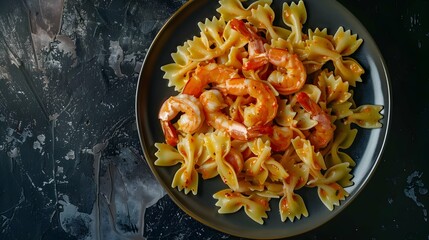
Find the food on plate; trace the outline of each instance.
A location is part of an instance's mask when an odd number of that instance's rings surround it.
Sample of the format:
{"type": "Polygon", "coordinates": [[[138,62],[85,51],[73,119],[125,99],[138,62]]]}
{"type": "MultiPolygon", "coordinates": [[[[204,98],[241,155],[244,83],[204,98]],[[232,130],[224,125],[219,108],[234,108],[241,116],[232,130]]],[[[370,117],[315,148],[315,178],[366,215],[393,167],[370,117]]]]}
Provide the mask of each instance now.
{"type": "Polygon", "coordinates": [[[157,149],[155,165],[166,166],[181,165],[174,175],[171,186],[185,193],[198,194],[198,183],[200,179],[221,178],[226,188],[213,194],[220,214],[233,213],[243,209],[250,218],[262,225],[270,208],[270,199],[278,198],[280,217],[282,221],[299,219],[309,215],[305,202],[314,199],[303,199],[299,194],[299,189],[306,187],[316,189],[320,200],[330,211],[349,195],[345,187],[353,185],[351,172],[356,163],[345,151],[352,145],[358,130],[352,124],[365,128],[380,128],[382,106],[369,104],[357,106],[353,98],[354,89],[362,79],[365,70],[352,56],[364,41],[340,26],[333,35],[328,33],[331,29],[308,29],[305,33],[304,26],[307,19],[307,12],[303,1],[284,3],[279,16],[285,26],[274,25],[276,17],[270,0],[257,0],[245,7],[241,0],[219,0],[218,16],[198,23],[200,34],[187,41],[172,54],[173,62],[162,67],[169,86],[177,90],[177,95],[169,97],[162,105],[158,116],[166,141],[155,143],[157,149]]]}

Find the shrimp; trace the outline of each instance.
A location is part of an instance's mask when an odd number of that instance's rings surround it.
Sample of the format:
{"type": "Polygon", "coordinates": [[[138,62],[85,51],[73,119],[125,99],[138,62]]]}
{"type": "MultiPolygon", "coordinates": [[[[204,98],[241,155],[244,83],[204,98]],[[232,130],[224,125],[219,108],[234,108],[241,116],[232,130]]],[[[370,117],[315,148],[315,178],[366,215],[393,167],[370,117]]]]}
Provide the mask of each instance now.
{"type": "Polygon", "coordinates": [[[273,133],[269,136],[272,150],[276,152],[285,151],[287,150],[291,142],[293,135],[293,131],[288,127],[281,127],[276,125],[274,126],[273,127],[273,133]]]}
{"type": "Polygon", "coordinates": [[[203,89],[207,84],[212,83],[221,83],[228,79],[240,77],[236,69],[223,65],[219,65],[215,63],[210,63],[203,66],[198,66],[194,73],[189,80],[185,85],[182,91],[183,94],[193,95],[197,97],[202,93],[203,89]]]}
{"type": "Polygon", "coordinates": [[[292,54],[285,49],[275,48],[271,48],[267,51],[264,46],[264,41],[265,39],[258,35],[255,30],[241,20],[232,19],[230,24],[233,29],[239,32],[249,40],[248,48],[249,54],[249,60],[243,64],[243,70],[251,70],[257,69],[270,63],[276,67],[277,69],[272,72],[267,79],[279,93],[286,95],[294,93],[300,90],[305,84],[307,76],[305,67],[296,54],[292,54]]]}
{"type": "Polygon", "coordinates": [[[243,96],[248,95],[251,97],[256,99],[256,103],[246,107],[243,111],[243,121],[244,125],[248,127],[265,125],[271,122],[277,115],[278,105],[276,97],[273,92],[268,85],[261,81],[243,78],[237,78],[233,79],[230,79],[221,84],[216,85],[218,89],[225,94],[229,94],[237,96],[243,96]]]}
{"type": "Polygon", "coordinates": [[[268,63],[268,59],[266,55],[266,52],[264,47],[265,39],[258,35],[252,27],[241,20],[235,19],[230,20],[231,28],[241,33],[249,42],[248,44],[249,60],[243,64],[243,70],[247,70],[256,69],[265,65],[268,63]]]}
{"type": "Polygon", "coordinates": [[[312,119],[319,123],[314,127],[314,131],[310,132],[309,139],[312,145],[317,149],[323,148],[327,146],[332,139],[334,135],[335,128],[336,128],[334,124],[332,124],[331,120],[328,114],[322,110],[322,108],[315,102],[304,92],[301,92],[296,95],[297,96],[297,100],[300,104],[306,111],[310,113],[312,119]]]}
{"type": "Polygon", "coordinates": [[[227,162],[232,166],[236,173],[237,174],[241,172],[243,170],[244,166],[244,160],[242,155],[240,151],[236,149],[232,148],[231,148],[229,152],[225,157],[226,162],[227,162]]]}
{"type": "Polygon", "coordinates": [[[266,126],[247,127],[243,124],[239,122],[233,120],[223,113],[221,110],[227,106],[224,101],[223,97],[220,91],[215,89],[211,90],[204,91],[201,95],[199,99],[202,104],[204,110],[206,121],[208,124],[218,130],[225,131],[234,139],[246,141],[253,138],[261,136],[265,134],[270,133],[271,128],[266,126]]]}
{"type": "Polygon", "coordinates": [[[299,91],[303,87],[305,83],[307,78],[307,74],[304,66],[296,54],[291,53],[285,49],[276,48],[272,48],[267,51],[268,61],[278,68],[272,72],[267,79],[280,94],[286,95],[294,93],[299,91]]]}
{"type": "Polygon", "coordinates": [[[176,146],[178,142],[178,130],[179,130],[185,133],[193,134],[203,125],[205,118],[203,111],[203,107],[197,98],[191,95],[184,94],[180,94],[169,98],[162,104],[158,117],[160,121],[163,132],[166,139],[166,143],[172,146],[176,146]],[[182,114],[177,122],[178,126],[178,129],[176,129],[171,121],[181,112],[185,113],[182,114]]]}

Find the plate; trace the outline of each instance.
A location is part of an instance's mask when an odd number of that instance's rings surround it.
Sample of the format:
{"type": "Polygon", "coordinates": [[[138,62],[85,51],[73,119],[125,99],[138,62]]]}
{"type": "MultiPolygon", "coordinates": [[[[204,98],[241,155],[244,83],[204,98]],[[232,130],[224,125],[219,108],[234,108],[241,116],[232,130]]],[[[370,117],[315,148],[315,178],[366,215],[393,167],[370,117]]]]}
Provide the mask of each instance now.
{"type": "MultiPolygon", "coordinates": [[[[192,37],[199,34],[197,23],[213,16],[219,16],[215,9],[219,7],[218,1],[208,0],[196,0],[187,2],[172,16],[162,28],[154,40],[148,52],[140,73],[136,94],[136,117],[140,139],[145,158],[153,173],[175,203],[190,216],[208,226],[231,235],[250,238],[270,239],[288,237],[309,231],[327,222],[348,206],[368,182],[373,174],[382,154],[388,131],[390,119],[391,99],[390,87],[387,70],[382,57],[373,39],[361,23],[344,7],[334,0],[311,0],[305,1],[307,12],[307,21],[303,28],[327,28],[329,34],[334,34],[340,25],[356,34],[365,41],[353,56],[364,68],[366,72],[363,76],[363,83],[359,83],[355,91],[355,100],[357,105],[368,104],[384,105],[383,111],[382,128],[370,130],[360,128],[354,143],[347,153],[358,163],[352,170],[354,185],[345,189],[351,194],[332,211],[328,210],[319,199],[314,188],[300,193],[306,203],[309,215],[293,222],[287,221],[281,222],[278,210],[278,199],[273,199],[270,203],[271,210],[268,218],[262,226],[252,221],[241,209],[238,213],[222,215],[217,212],[216,201],[212,196],[217,191],[225,188],[224,184],[217,178],[199,182],[198,194],[194,197],[191,193],[187,195],[171,187],[172,178],[178,167],[158,167],[153,164],[156,159],[154,153],[158,150],[153,146],[157,142],[164,142],[164,137],[157,116],[160,106],[169,96],[178,94],[171,88],[167,87],[168,80],[163,79],[163,72],[159,69],[164,65],[172,62],[171,53],[176,52],[176,48],[192,37]]],[[[273,1],[272,6],[278,17],[284,1],[273,1]]]]}

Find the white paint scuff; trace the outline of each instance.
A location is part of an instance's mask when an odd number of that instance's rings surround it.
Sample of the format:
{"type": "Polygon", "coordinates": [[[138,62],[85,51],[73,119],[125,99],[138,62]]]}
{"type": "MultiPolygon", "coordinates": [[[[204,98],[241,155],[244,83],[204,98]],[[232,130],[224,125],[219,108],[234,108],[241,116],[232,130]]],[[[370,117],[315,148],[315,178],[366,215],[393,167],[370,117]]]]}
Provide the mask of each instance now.
{"type": "Polygon", "coordinates": [[[405,196],[413,200],[416,205],[422,209],[424,219],[427,223],[428,218],[428,214],[424,204],[419,200],[422,197],[428,194],[429,190],[425,186],[422,179],[423,172],[415,171],[414,170],[407,178],[407,185],[404,191],[405,196]]]}
{"type": "Polygon", "coordinates": [[[121,71],[120,64],[123,62],[124,58],[124,53],[122,48],[120,47],[119,42],[120,41],[110,41],[110,45],[109,49],[110,53],[109,60],[108,58],[109,65],[114,71],[115,75],[120,78],[125,76],[121,71]]]}
{"type": "Polygon", "coordinates": [[[75,158],[75,152],[72,150],[70,150],[66,155],[64,158],[67,160],[74,160],[75,158]]]}

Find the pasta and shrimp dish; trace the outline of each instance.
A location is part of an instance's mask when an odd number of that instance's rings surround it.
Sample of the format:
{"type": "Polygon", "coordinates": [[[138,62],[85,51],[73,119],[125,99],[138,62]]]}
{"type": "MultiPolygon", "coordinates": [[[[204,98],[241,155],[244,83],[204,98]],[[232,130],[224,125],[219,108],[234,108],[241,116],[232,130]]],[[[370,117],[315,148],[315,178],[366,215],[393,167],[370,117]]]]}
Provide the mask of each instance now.
{"type": "Polygon", "coordinates": [[[163,102],[158,116],[166,141],[155,143],[157,149],[155,165],[165,167],[180,164],[172,180],[171,187],[188,194],[197,194],[199,181],[219,177],[226,188],[212,194],[220,214],[234,213],[242,209],[255,222],[263,224],[270,209],[270,199],[277,199],[281,221],[293,221],[309,215],[305,202],[314,199],[303,199],[299,194],[300,188],[313,188],[324,205],[331,211],[350,194],[345,189],[353,184],[352,170],[356,163],[346,150],[353,144],[358,130],[353,125],[363,128],[380,128],[382,106],[368,104],[357,106],[353,99],[353,89],[361,82],[365,69],[352,57],[364,40],[340,26],[334,34],[329,34],[329,29],[309,29],[304,32],[304,25],[307,19],[307,12],[303,1],[284,3],[279,16],[275,16],[270,0],[259,0],[245,6],[240,0],[220,0],[216,11],[221,15],[198,23],[200,34],[187,41],[172,54],[173,62],[162,66],[169,87],[174,87],[178,95],[171,96],[163,102]],[[285,26],[274,25],[275,17],[280,17],[285,26]]]}

